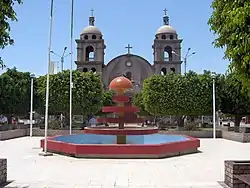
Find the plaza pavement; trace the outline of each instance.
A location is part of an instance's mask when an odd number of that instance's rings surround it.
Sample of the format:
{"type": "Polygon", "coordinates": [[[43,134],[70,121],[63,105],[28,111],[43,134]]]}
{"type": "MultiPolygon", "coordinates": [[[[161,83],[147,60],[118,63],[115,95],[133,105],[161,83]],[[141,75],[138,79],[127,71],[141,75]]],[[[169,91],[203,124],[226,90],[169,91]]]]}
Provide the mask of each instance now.
{"type": "Polygon", "coordinates": [[[224,160],[239,159],[245,160],[250,159],[250,144],[246,143],[241,143],[220,139],[201,139],[200,153],[164,159],[140,160],[125,159],[121,160],[113,159],[78,159],[64,156],[56,155],[48,157],[43,157],[38,155],[41,151],[39,144],[41,137],[26,137],[4,141],[0,141],[0,158],[8,158],[8,180],[14,181],[5,187],[8,188],[85,188],[169,188],[184,188],[188,187],[197,188],[219,188],[220,186],[217,181],[223,181],[224,175],[224,160]]]}

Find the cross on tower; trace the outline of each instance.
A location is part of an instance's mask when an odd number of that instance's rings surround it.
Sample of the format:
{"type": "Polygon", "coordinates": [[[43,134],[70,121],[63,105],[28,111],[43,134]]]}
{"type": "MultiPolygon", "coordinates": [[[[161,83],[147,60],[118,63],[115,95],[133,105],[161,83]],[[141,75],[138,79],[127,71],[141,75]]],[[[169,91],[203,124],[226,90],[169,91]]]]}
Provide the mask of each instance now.
{"type": "Polygon", "coordinates": [[[129,50],[128,51],[127,53],[130,54],[130,49],[134,48],[132,46],[131,47],[129,43],[128,46],[124,47],[129,50]]]}
{"type": "Polygon", "coordinates": [[[91,11],[91,15],[93,18],[94,14],[93,16],[94,10],[93,9],[89,10],[91,11]]]}
{"type": "Polygon", "coordinates": [[[165,17],[167,14],[167,9],[166,8],[163,10],[164,12],[165,17]]]}

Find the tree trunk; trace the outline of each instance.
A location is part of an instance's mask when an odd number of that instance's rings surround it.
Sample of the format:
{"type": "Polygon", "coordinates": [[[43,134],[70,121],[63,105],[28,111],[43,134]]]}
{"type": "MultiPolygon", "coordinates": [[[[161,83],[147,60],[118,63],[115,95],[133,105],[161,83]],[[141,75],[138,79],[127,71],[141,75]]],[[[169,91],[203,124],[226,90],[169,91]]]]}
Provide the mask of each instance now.
{"type": "Polygon", "coordinates": [[[240,123],[242,119],[242,116],[240,115],[235,115],[234,129],[235,132],[239,132],[240,123]]]}
{"type": "Polygon", "coordinates": [[[195,117],[194,116],[190,116],[190,121],[193,122],[195,121],[195,117]]]}
{"type": "Polygon", "coordinates": [[[65,126],[68,127],[69,127],[70,121],[69,113],[67,111],[65,114],[65,126]]]}
{"type": "Polygon", "coordinates": [[[86,126],[86,121],[84,115],[82,115],[82,130],[84,130],[86,126]]]}
{"type": "Polygon", "coordinates": [[[183,131],[184,129],[184,120],[186,116],[177,116],[178,128],[179,131],[183,131]]]}
{"type": "Polygon", "coordinates": [[[7,114],[6,118],[7,116],[7,124],[11,125],[12,124],[12,120],[13,116],[12,114],[7,114]]]}

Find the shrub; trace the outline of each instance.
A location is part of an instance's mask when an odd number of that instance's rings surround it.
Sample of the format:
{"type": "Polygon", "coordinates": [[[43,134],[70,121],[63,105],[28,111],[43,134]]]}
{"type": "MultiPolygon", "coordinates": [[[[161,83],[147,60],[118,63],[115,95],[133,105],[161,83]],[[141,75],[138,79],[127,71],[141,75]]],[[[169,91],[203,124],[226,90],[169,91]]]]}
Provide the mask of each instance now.
{"type": "Polygon", "coordinates": [[[49,128],[52,129],[60,129],[61,128],[61,124],[59,120],[51,120],[49,123],[49,128]]]}
{"type": "Polygon", "coordinates": [[[184,130],[189,131],[194,131],[199,130],[198,125],[200,124],[193,122],[189,122],[184,126],[184,130]]]}

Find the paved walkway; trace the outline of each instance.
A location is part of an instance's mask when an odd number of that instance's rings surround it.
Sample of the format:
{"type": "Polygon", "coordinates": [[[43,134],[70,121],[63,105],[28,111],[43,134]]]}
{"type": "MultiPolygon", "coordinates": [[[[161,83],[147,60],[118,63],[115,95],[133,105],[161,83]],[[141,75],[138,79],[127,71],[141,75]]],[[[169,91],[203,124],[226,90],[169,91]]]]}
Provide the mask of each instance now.
{"type": "Polygon", "coordinates": [[[196,188],[215,188],[220,187],[217,181],[223,181],[224,165],[224,160],[237,159],[243,159],[245,160],[250,158],[250,144],[244,144],[221,139],[201,139],[201,153],[194,154],[177,157],[163,159],[143,160],[134,160],[128,159],[124,160],[110,159],[77,159],[69,157],[57,155],[49,157],[42,157],[38,155],[41,150],[39,148],[39,140],[42,139],[37,137],[33,138],[26,137],[24,138],[14,139],[6,141],[0,141],[0,158],[8,158],[8,179],[15,181],[5,187],[17,188],[21,187],[38,188],[102,188],[157,188],[185,188],[189,187],[196,188]]]}

